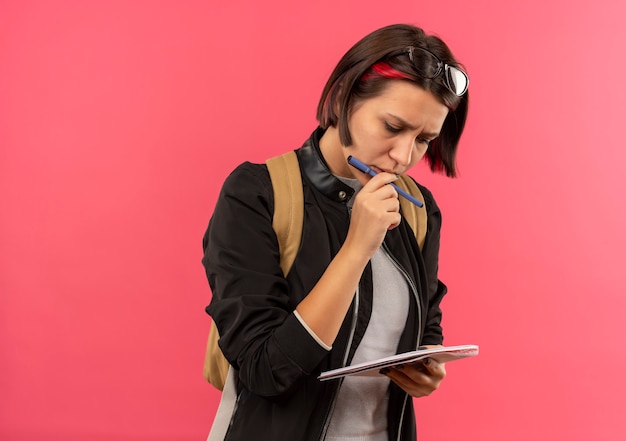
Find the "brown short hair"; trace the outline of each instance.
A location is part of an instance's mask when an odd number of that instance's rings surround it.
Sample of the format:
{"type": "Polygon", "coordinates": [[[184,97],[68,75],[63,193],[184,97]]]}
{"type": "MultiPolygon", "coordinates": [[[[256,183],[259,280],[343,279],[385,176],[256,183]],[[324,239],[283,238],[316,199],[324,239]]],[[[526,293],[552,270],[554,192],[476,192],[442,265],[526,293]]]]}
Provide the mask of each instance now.
{"type": "Polygon", "coordinates": [[[415,26],[404,24],[396,24],[381,28],[365,36],[346,52],[337,65],[325,85],[317,110],[317,118],[322,128],[337,127],[343,145],[348,146],[352,144],[352,140],[348,125],[349,116],[356,102],[378,96],[391,81],[409,81],[430,92],[450,109],[444,123],[439,137],[431,142],[425,156],[432,171],[440,171],[451,177],[456,177],[456,154],[458,143],[464,128],[467,115],[469,98],[468,92],[459,97],[448,89],[441,74],[433,79],[424,78],[417,75],[408,55],[407,48],[411,46],[426,49],[436,55],[442,62],[452,66],[461,67],[445,43],[438,37],[425,34],[423,30],[415,26]],[[403,74],[404,79],[400,80],[372,74],[371,67],[382,60],[395,70],[403,74]]]}

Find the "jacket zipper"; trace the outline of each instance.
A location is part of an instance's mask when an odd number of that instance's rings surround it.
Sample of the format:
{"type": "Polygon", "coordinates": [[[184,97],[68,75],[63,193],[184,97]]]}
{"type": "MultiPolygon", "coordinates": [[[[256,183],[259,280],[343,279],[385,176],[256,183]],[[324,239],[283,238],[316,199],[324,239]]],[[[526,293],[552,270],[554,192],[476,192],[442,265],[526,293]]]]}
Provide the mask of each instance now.
{"type": "MultiPolygon", "coordinates": [[[[394,265],[405,278],[416,300],[418,324],[418,331],[416,343],[416,350],[419,345],[421,340],[421,304],[419,292],[409,275],[392,254],[387,247],[383,242],[382,247],[387,254],[394,265]]],[[[402,431],[401,430],[404,418],[404,415],[408,398],[408,394],[405,394],[404,401],[402,406],[398,428],[397,441],[401,440],[402,431]]]]}
{"type": "MultiPolygon", "coordinates": [[[[357,285],[353,310],[353,315],[350,332],[342,363],[342,367],[345,367],[347,363],[350,350],[354,337],[358,315],[360,293],[359,292],[359,288],[357,285]]],[[[324,440],[330,423],[331,415],[333,414],[339,389],[341,386],[344,378],[342,377],[334,393],[331,404],[325,418],[323,429],[320,435],[319,441],[324,440]]]]}
{"type": "Polygon", "coordinates": [[[418,329],[418,333],[416,342],[418,347],[421,340],[421,305],[419,292],[416,286],[413,281],[405,270],[391,253],[386,245],[383,243],[383,248],[396,268],[399,270],[406,280],[415,298],[417,307],[418,329]]]}

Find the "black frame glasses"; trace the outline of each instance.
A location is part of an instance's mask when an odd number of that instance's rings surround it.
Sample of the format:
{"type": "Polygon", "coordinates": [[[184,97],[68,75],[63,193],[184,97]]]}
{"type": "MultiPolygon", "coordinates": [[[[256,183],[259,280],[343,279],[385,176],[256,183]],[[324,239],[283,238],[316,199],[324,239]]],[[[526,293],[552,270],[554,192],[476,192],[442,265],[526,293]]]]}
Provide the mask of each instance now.
{"type": "Polygon", "coordinates": [[[435,54],[424,48],[413,46],[409,46],[406,50],[413,65],[420,76],[429,79],[433,79],[443,73],[443,81],[445,85],[451,92],[460,97],[466,93],[469,85],[469,77],[464,71],[457,67],[442,62],[435,54]],[[431,59],[415,56],[415,51],[420,51],[431,57],[431,59]],[[433,65],[435,68],[433,71],[433,65]]]}

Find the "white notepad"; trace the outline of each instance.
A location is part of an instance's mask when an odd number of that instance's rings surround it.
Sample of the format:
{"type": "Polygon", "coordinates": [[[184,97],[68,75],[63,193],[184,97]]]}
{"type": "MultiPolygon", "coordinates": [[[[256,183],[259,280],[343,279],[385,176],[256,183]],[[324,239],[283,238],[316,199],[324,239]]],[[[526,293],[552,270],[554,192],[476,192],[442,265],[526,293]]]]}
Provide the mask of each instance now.
{"type": "Polygon", "coordinates": [[[338,378],[349,375],[374,376],[383,375],[378,372],[384,368],[402,364],[409,364],[427,358],[432,358],[440,362],[447,362],[478,355],[479,349],[478,345],[462,345],[458,346],[439,347],[408,352],[378,359],[324,372],[317,378],[322,381],[338,378]]]}

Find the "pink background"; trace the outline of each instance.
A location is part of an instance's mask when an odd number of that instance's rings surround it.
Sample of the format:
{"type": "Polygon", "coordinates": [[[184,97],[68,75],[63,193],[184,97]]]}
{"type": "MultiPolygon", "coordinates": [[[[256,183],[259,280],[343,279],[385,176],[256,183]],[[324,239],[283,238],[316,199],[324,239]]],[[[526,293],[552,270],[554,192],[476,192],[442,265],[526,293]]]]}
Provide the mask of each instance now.
{"type": "Polygon", "coordinates": [[[3,0],[0,9],[0,440],[201,440],[207,435],[220,395],[203,381],[201,371],[209,320],[203,309],[211,297],[201,264],[201,239],[224,177],[242,160],[263,161],[268,156],[298,147],[315,127],[314,112],[324,82],[342,52],[367,32],[392,22],[411,22],[444,37],[471,74],[471,112],[460,150],[460,179],[450,180],[418,167],[413,175],[433,190],[444,212],[441,277],[449,286],[444,318],[446,344],[479,343],[481,356],[449,365],[447,381],[435,395],[415,402],[421,440],[622,440],[626,432],[626,352],[622,346],[626,332],[626,277],[625,144],[622,136],[626,116],[625,3],[617,0],[575,1],[336,1],[45,1],[3,0]]]}

